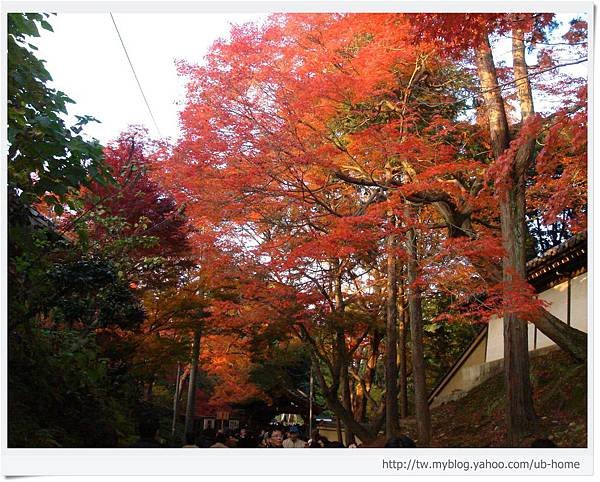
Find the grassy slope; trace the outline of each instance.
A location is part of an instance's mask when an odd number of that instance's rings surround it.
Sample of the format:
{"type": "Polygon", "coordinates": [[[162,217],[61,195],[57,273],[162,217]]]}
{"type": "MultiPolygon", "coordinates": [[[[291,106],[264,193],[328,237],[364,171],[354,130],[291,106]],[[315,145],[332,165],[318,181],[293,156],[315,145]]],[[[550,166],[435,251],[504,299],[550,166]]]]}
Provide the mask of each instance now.
{"type": "MultiPolygon", "coordinates": [[[[523,446],[528,446],[534,438],[550,438],[560,447],[585,447],[587,443],[587,374],[585,366],[576,364],[562,351],[554,351],[531,358],[531,376],[534,392],[534,407],[539,420],[535,433],[528,439],[523,442],[523,446]]],[[[504,417],[504,388],[503,373],[499,373],[471,391],[462,399],[444,404],[432,410],[432,447],[503,447],[505,438],[504,417]]],[[[416,440],[416,434],[414,418],[402,422],[402,431],[416,440]]],[[[371,446],[383,446],[383,441],[379,440],[371,446]]]]}

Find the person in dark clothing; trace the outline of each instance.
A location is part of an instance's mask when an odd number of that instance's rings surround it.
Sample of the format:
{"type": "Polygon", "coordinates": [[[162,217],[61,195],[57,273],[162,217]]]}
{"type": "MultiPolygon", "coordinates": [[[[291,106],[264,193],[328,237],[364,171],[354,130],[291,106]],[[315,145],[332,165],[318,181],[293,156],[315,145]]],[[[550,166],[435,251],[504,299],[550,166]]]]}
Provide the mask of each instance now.
{"type": "Polygon", "coordinates": [[[196,438],[194,433],[193,432],[189,432],[185,434],[185,443],[183,447],[184,448],[199,448],[197,444],[196,443],[196,438]]]}
{"type": "Polygon", "coordinates": [[[531,445],[532,448],[555,448],[557,447],[555,443],[551,440],[546,438],[542,439],[537,439],[532,442],[531,445]]]}
{"type": "Polygon", "coordinates": [[[216,438],[216,431],[212,428],[207,428],[202,431],[199,442],[200,442],[198,445],[203,448],[208,448],[212,446],[215,442],[216,438]]]}
{"type": "Polygon", "coordinates": [[[416,444],[413,440],[406,436],[398,436],[400,437],[395,437],[387,440],[383,448],[416,448],[416,444]]]}
{"type": "Polygon", "coordinates": [[[157,438],[158,434],[159,424],[157,419],[153,417],[148,417],[142,419],[139,423],[139,431],[140,437],[138,441],[131,445],[131,448],[161,448],[162,446],[157,438]]]}
{"type": "Polygon", "coordinates": [[[309,440],[308,444],[308,448],[324,448],[328,447],[330,443],[327,437],[320,435],[317,431],[316,434],[313,430],[313,437],[309,440]]]}
{"type": "Polygon", "coordinates": [[[225,430],[224,432],[226,438],[225,445],[230,448],[237,448],[238,444],[238,440],[233,432],[229,430],[225,430]]]}
{"type": "Polygon", "coordinates": [[[243,427],[240,431],[238,439],[238,448],[254,448],[257,446],[257,442],[255,438],[243,427]]]}
{"type": "Polygon", "coordinates": [[[228,439],[227,435],[223,432],[219,431],[216,435],[214,444],[209,447],[212,448],[229,448],[226,444],[226,443],[228,439]]]}
{"type": "Polygon", "coordinates": [[[88,441],[89,447],[100,448],[114,448],[118,446],[118,436],[115,428],[108,424],[100,422],[95,428],[89,431],[89,436],[88,441]]]}
{"type": "Polygon", "coordinates": [[[315,429],[311,432],[311,436],[310,438],[307,442],[307,448],[321,448],[321,445],[318,443],[320,439],[319,429],[315,429]]]}

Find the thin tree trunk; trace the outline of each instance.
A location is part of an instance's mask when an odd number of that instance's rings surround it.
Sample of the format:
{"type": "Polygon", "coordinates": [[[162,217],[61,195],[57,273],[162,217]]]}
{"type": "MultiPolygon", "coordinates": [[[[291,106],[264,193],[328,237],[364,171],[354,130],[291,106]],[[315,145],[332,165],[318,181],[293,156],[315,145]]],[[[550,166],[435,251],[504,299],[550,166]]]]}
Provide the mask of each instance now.
{"type": "Polygon", "coordinates": [[[367,411],[369,396],[375,376],[377,365],[377,361],[379,353],[379,348],[381,341],[381,335],[377,330],[372,337],[370,347],[370,352],[366,362],[363,393],[361,393],[359,408],[356,413],[357,419],[361,422],[365,422],[366,420],[367,411]]]}
{"type": "MultiPolygon", "coordinates": [[[[353,384],[354,396],[353,412],[357,420],[361,423],[365,422],[366,416],[366,406],[367,402],[366,389],[366,378],[368,375],[368,370],[366,366],[368,363],[368,358],[370,353],[367,349],[363,349],[363,357],[366,356],[364,374],[361,380],[353,384]]],[[[360,377],[360,366],[356,375],[360,377]]]]}
{"type": "MultiPolygon", "coordinates": [[[[518,27],[513,30],[512,42],[513,70],[518,95],[522,121],[525,121],[534,114],[534,106],[531,86],[528,75],[528,68],[526,63],[525,54],[524,33],[522,29],[518,27]]],[[[532,160],[529,154],[524,161],[526,164],[530,164],[532,160]]],[[[528,150],[531,151],[530,147],[528,150]]]]}
{"type": "MultiPolygon", "coordinates": [[[[341,404],[348,418],[354,420],[349,390],[348,369],[348,357],[345,334],[343,328],[339,326],[336,336],[335,373],[332,373],[332,377],[337,378],[337,387],[341,393],[341,404]]],[[[342,269],[340,261],[336,260],[335,264],[336,268],[336,272],[333,289],[333,294],[336,312],[341,319],[344,315],[345,307],[343,296],[341,280],[342,276],[342,269]]],[[[351,426],[344,422],[344,426],[347,440],[353,440],[354,436],[351,426]]],[[[338,441],[343,442],[342,437],[338,441]]]]}
{"type": "Polygon", "coordinates": [[[399,362],[399,390],[400,412],[400,417],[403,419],[408,416],[408,401],[407,378],[407,339],[408,311],[404,309],[403,301],[401,296],[399,296],[401,309],[399,318],[401,326],[400,329],[400,334],[398,342],[399,362]]]}
{"type": "Polygon", "coordinates": [[[398,389],[397,380],[398,376],[397,359],[397,310],[398,292],[397,269],[397,257],[396,253],[397,241],[397,235],[393,233],[388,235],[387,240],[387,285],[386,308],[385,379],[386,392],[385,396],[386,410],[385,433],[387,438],[391,438],[395,436],[399,430],[398,419],[398,389]]]}
{"type": "Polygon", "coordinates": [[[180,378],[177,394],[177,401],[181,401],[183,393],[183,390],[186,379],[188,379],[190,372],[190,368],[188,365],[183,371],[180,378]]]}
{"type": "Polygon", "coordinates": [[[484,41],[477,50],[476,55],[476,64],[484,99],[484,107],[488,120],[493,154],[496,160],[500,157],[508,146],[510,141],[508,125],[504,104],[498,84],[497,75],[492,53],[488,38],[486,36],[484,41]]]}
{"type": "MultiPolygon", "coordinates": [[[[423,340],[423,326],[420,290],[416,284],[418,275],[418,264],[415,228],[410,228],[407,232],[407,250],[408,254],[407,275],[408,308],[410,321],[413,375],[415,398],[415,413],[417,425],[417,434],[419,446],[426,447],[430,445],[431,429],[430,415],[427,394],[423,340]]],[[[414,218],[417,214],[407,209],[408,219],[414,218]]]]}
{"type": "Polygon", "coordinates": [[[385,404],[382,404],[382,407],[380,411],[374,418],[372,422],[369,427],[370,432],[373,433],[375,438],[379,435],[379,433],[383,427],[385,422],[385,404]]]}
{"type": "Polygon", "coordinates": [[[312,362],[310,367],[309,384],[309,436],[312,437],[313,425],[313,396],[314,386],[313,369],[312,362]]]}
{"type": "Polygon", "coordinates": [[[185,425],[184,432],[187,434],[194,432],[195,399],[196,391],[196,384],[199,358],[201,334],[201,329],[197,328],[194,332],[189,380],[188,389],[188,394],[186,406],[185,425]]]}
{"type": "Polygon", "coordinates": [[[177,362],[177,368],[176,381],[173,398],[173,414],[171,432],[171,437],[174,442],[177,420],[179,412],[179,400],[178,398],[180,389],[181,375],[181,363],[177,362]]]}
{"type": "MultiPolygon", "coordinates": [[[[351,417],[354,418],[352,411],[352,405],[351,401],[349,381],[347,361],[345,361],[343,366],[341,375],[342,399],[344,408],[346,409],[351,417]]],[[[355,443],[354,434],[349,426],[345,425],[345,445],[348,446],[353,443],[355,443]]]]}
{"type": "Polygon", "coordinates": [[[153,397],[153,387],[155,380],[155,374],[152,374],[152,375],[147,385],[145,392],[144,399],[149,402],[151,402],[153,397]]]}

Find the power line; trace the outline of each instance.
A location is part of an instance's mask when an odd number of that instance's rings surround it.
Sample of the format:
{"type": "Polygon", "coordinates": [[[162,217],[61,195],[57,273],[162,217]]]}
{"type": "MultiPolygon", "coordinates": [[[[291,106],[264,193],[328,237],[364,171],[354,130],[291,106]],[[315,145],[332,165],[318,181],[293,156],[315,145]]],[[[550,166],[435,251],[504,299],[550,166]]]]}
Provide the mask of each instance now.
{"type": "Polygon", "coordinates": [[[160,137],[163,137],[158,126],[147,99],[133,65],[123,40],[112,13],[109,13],[110,16],[118,36],[134,76],[138,86],[141,94],[146,105],[151,118],[158,133],[160,137]]]}

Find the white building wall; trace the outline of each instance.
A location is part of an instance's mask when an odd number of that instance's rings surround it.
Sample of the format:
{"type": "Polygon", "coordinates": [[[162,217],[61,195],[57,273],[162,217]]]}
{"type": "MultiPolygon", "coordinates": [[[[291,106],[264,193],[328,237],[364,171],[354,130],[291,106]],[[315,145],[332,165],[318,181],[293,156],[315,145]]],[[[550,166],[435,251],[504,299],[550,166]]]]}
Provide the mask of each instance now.
{"type": "MultiPolygon", "coordinates": [[[[571,326],[587,333],[587,272],[571,279],[571,326]]],[[[567,317],[568,282],[564,282],[539,294],[540,299],[548,302],[547,310],[562,320],[566,323],[567,317]]],[[[486,363],[503,358],[503,320],[495,316],[488,321],[488,336],[486,354],[486,363]]],[[[554,344],[551,340],[535,328],[533,324],[528,324],[528,345],[530,350],[543,348],[554,344]]]]}
{"type": "Polygon", "coordinates": [[[533,323],[528,323],[528,347],[529,351],[535,350],[536,334],[536,330],[535,325],[531,324],[533,323]]]}
{"type": "MultiPolygon", "coordinates": [[[[550,303],[546,308],[550,313],[559,318],[566,323],[567,319],[567,306],[568,286],[568,282],[566,281],[543,292],[539,296],[539,298],[550,303]]],[[[552,341],[538,330],[537,335],[536,349],[537,349],[555,344],[552,341]]]]}
{"type": "MultiPolygon", "coordinates": [[[[486,353],[486,362],[504,358],[503,333],[503,319],[493,316],[488,323],[488,343],[486,353]]],[[[535,349],[535,326],[531,322],[528,326],[528,346],[530,351],[535,349]]]]}
{"type": "MultiPolygon", "coordinates": [[[[473,352],[438,394],[431,405],[435,406],[445,401],[455,399],[480,382],[487,376],[502,366],[503,352],[503,320],[495,315],[488,322],[487,338],[479,342],[481,347],[473,352]],[[478,366],[476,361],[480,359],[485,351],[485,360],[478,366]]],[[[587,315],[587,272],[571,279],[570,294],[571,298],[570,309],[570,325],[587,333],[588,322],[587,315]]],[[[564,282],[537,295],[548,303],[547,309],[566,323],[567,319],[568,299],[569,287],[568,282],[564,282]]],[[[532,325],[528,324],[529,350],[544,348],[555,344],[532,325]]]]}
{"type": "MultiPolygon", "coordinates": [[[[480,340],[480,345],[446,383],[432,402],[432,406],[458,398],[468,390],[502,367],[501,361],[504,357],[504,327],[502,318],[495,316],[488,321],[487,339],[480,340]],[[485,351],[485,360],[481,362],[482,355],[485,351]]],[[[587,313],[587,272],[571,279],[571,291],[570,318],[571,326],[587,333],[588,322],[587,313]]],[[[549,303],[546,309],[566,323],[568,304],[569,282],[565,282],[544,291],[537,296],[549,303]]],[[[554,345],[552,341],[544,335],[530,323],[528,327],[529,349],[532,350],[554,345]]]]}
{"type": "Polygon", "coordinates": [[[571,317],[570,322],[573,327],[586,332],[588,323],[587,320],[587,273],[584,273],[571,280],[571,317]]]}
{"type": "Polygon", "coordinates": [[[503,320],[495,316],[489,320],[488,325],[487,346],[485,362],[488,362],[503,358],[503,320]]]}

